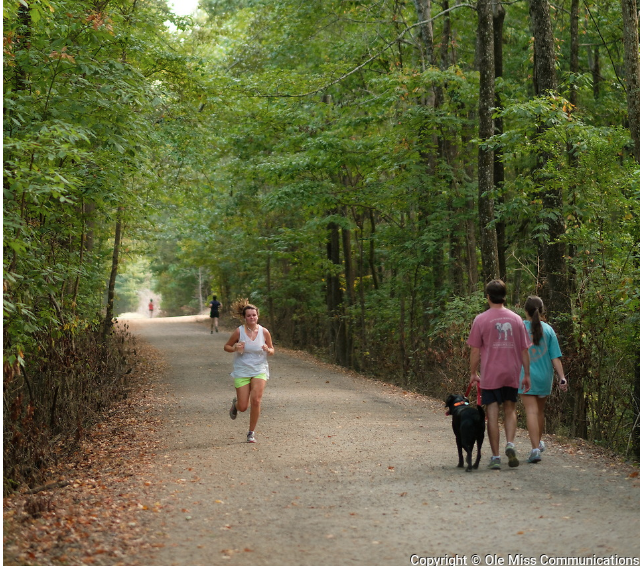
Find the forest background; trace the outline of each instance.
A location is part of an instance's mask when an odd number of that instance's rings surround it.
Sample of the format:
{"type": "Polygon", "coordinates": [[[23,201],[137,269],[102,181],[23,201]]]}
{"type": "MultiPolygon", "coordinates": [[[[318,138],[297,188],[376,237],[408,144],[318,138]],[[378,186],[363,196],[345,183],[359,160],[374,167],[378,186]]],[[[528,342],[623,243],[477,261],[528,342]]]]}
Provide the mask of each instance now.
{"type": "Polygon", "coordinates": [[[639,10],[634,0],[480,1],[476,3],[426,0],[202,0],[194,17],[174,16],[163,0],[3,0],[4,203],[4,491],[40,482],[50,462],[77,442],[112,401],[128,393],[127,376],[136,353],[126,334],[112,332],[114,315],[138,306],[137,289],[151,288],[162,297],[162,311],[166,316],[201,312],[213,292],[226,307],[241,296],[257,305],[277,344],[307,350],[340,365],[437,396],[466,386],[468,379],[467,335],[474,316],[484,309],[483,284],[496,276],[508,282],[509,306],[518,312],[528,294],[541,295],[562,344],[570,394],[552,394],[546,432],[586,438],[639,461],[639,10]]]}

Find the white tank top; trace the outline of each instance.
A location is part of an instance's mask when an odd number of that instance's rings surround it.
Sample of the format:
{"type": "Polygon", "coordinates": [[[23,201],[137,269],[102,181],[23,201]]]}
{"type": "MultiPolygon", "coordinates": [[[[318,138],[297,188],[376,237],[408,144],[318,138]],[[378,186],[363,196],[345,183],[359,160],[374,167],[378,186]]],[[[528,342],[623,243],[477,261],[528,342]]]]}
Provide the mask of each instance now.
{"type": "Polygon", "coordinates": [[[239,327],[240,334],[239,341],[245,341],[244,353],[235,352],[233,372],[230,374],[232,378],[250,378],[264,373],[269,380],[269,368],[267,360],[267,352],[262,350],[262,347],[265,343],[264,329],[259,325],[256,339],[253,341],[249,339],[245,331],[245,325],[239,327]]]}

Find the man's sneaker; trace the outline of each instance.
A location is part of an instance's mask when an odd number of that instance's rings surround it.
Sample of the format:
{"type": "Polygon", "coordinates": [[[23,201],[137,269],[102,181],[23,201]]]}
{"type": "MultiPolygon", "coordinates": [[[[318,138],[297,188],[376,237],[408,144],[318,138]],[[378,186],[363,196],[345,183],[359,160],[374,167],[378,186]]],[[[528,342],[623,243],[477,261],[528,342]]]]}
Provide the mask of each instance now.
{"type": "Polygon", "coordinates": [[[238,411],[237,412],[236,403],[237,399],[235,398],[234,397],[229,413],[230,417],[232,420],[236,419],[238,411]]]}
{"type": "Polygon", "coordinates": [[[532,449],[532,450],[527,461],[530,463],[537,463],[541,461],[541,458],[540,449],[532,449]]]}
{"type": "Polygon", "coordinates": [[[250,443],[254,443],[256,442],[255,435],[254,431],[249,431],[247,435],[247,442],[250,443]]]}
{"type": "Polygon", "coordinates": [[[219,330],[217,326],[215,329],[218,334],[219,330]]]}
{"type": "Polygon", "coordinates": [[[210,333],[213,334],[213,333],[212,329],[210,333]]]}
{"type": "Polygon", "coordinates": [[[516,451],[513,445],[509,444],[505,449],[505,453],[509,460],[509,467],[513,468],[519,466],[519,461],[516,454],[516,451]]]}
{"type": "Polygon", "coordinates": [[[491,457],[490,462],[488,466],[488,469],[495,470],[500,470],[501,468],[501,461],[499,457],[491,457]]]}
{"type": "Polygon", "coordinates": [[[540,453],[545,451],[546,447],[544,442],[540,440],[538,450],[539,448],[540,453]]]}

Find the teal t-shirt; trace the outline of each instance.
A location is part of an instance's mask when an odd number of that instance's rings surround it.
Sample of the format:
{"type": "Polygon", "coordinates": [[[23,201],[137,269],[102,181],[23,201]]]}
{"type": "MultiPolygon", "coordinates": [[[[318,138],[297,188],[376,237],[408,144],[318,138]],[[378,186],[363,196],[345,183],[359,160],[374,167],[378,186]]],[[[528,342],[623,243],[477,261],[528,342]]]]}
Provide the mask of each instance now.
{"type": "MultiPolygon", "coordinates": [[[[531,345],[529,349],[530,363],[531,388],[527,393],[534,395],[550,395],[552,390],[552,385],[554,377],[554,369],[552,363],[553,359],[562,357],[557,337],[553,329],[549,324],[542,322],[543,334],[539,345],[531,345]]],[[[531,335],[531,325],[530,321],[525,320],[524,324],[529,335],[531,335]]],[[[519,393],[523,393],[521,385],[524,376],[524,372],[522,367],[520,378],[520,386],[519,393]]]]}

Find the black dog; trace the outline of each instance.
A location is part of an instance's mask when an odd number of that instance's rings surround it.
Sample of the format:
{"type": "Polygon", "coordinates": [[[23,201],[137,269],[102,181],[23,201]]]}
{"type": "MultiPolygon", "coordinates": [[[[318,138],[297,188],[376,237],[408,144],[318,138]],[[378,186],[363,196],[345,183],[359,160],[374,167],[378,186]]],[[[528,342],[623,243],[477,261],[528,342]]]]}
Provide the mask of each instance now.
{"type": "Polygon", "coordinates": [[[478,468],[481,457],[481,447],[483,443],[485,432],[485,414],[484,409],[480,406],[475,407],[470,405],[467,398],[461,395],[449,395],[445,402],[445,404],[448,410],[446,414],[452,416],[452,427],[456,438],[459,460],[458,467],[463,467],[464,463],[462,449],[466,451],[467,473],[478,468]],[[474,464],[472,464],[472,452],[476,441],[477,445],[477,456],[474,464]]]}

